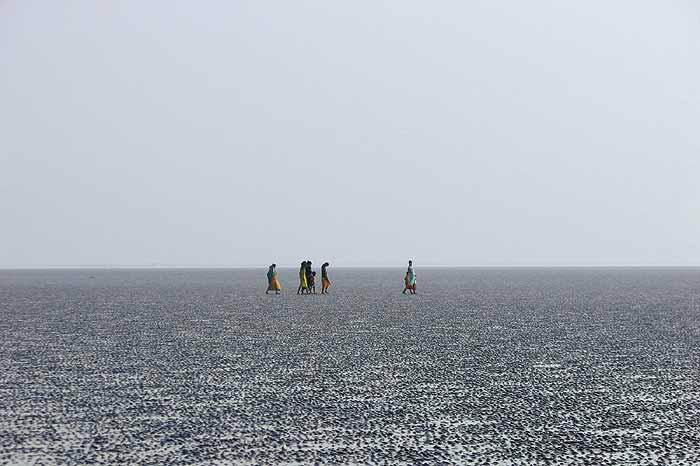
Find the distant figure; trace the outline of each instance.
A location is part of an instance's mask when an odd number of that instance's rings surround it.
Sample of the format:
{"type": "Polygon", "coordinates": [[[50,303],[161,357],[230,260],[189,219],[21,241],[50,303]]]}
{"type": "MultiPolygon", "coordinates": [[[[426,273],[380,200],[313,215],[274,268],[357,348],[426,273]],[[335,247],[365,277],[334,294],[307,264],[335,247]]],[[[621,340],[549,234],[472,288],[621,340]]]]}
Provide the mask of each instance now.
{"type": "Polygon", "coordinates": [[[297,292],[297,294],[303,294],[303,291],[308,289],[308,285],[306,275],[307,266],[307,262],[303,261],[300,268],[299,272],[299,276],[300,282],[297,292]]]}
{"type": "Polygon", "coordinates": [[[278,280],[277,275],[276,268],[276,264],[272,264],[269,268],[267,274],[268,283],[268,287],[266,291],[266,295],[270,291],[275,291],[278,295],[281,290],[281,286],[278,280]]]}
{"type": "Polygon", "coordinates": [[[327,294],[329,289],[331,285],[331,283],[328,277],[327,271],[327,267],[330,265],[327,261],[321,266],[322,289],[321,294],[327,294]]]}
{"type": "Polygon", "coordinates": [[[316,272],[314,271],[312,271],[308,285],[309,285],[309,293],[311,293],[316,294],[315,283],[316,272]]]}
{"type": "Polygon", "coordinates": [[[402,292],[404,295],[408,290],[412,294],[416,294],[416,277],[415,273],[413,269],[413,265],[411,260],[409,260],[408,267],[404,280],[405,284],[405,288],[402,292]]]}
{"type": "Polygon", "coordinates": [[[307,293],[311,294],[311,289],[310,284],[313,280],[313,278],[312,261],[308,260],[306,262],[306,271],[307,289],[307,293]]]}

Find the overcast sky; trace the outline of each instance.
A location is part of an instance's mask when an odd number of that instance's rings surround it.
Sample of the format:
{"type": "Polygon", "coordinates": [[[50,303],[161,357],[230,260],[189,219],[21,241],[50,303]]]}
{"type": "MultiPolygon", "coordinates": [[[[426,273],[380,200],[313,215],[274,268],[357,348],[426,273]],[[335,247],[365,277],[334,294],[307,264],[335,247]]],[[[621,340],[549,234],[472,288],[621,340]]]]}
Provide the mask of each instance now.
{"type": "Polygon", "coordinates": [[[411,257],[420,265],[699,265],[700,251],[700,7],[695,1],[472,1],[468,2],[382,1],[71,1],[3,0],[0,9],[0,267],[70,265],[293,265],[306,258],[342,265],[403,265],[411,257]]]}

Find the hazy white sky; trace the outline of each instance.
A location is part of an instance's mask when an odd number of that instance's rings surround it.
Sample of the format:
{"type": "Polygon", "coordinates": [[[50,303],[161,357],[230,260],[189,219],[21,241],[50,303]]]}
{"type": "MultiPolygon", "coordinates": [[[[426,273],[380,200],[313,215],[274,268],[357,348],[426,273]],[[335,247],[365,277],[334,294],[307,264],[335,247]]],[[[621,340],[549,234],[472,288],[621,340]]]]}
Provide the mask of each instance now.
{"type": "Polygon", "coordinates": [[[296,264],[306,258],[342,265],[403,265],[410,256],[419,265],[700,264],[700,7],[695,1],[472,1],[468,2],[380,1],[70,1],[3,0],[0,11],[0,267],[97,264],[234,265],[296,264]]]}

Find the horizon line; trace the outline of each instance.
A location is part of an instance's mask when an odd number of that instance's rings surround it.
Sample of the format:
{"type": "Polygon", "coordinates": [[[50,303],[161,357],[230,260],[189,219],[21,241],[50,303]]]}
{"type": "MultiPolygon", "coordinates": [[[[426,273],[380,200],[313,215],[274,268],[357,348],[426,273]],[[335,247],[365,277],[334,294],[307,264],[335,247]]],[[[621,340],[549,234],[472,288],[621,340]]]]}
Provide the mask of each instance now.
{"type": "MultiPolygon", "coordinates": [[[[50,265],[28,266],[0,266],[0,270],[79,270],[83,269],[104,270],[114,269],[118,270],[139,269],[147,270],[164,269],[264,269],[269,265],[161,265],[157,264],[145,265],[98,264],[96,265],[50,265]]],[[[700,268],[700,264],[576,264],[513,264],[493,265],[475,264],[465,265],[443,264],[430,264],[426,265],[419,265],[415,268],[476,268],[480,269],[515,268],[700,268]]],[[[405,265],[345,265],[335,266],[331,264],[333,268],[355,269],[380,268],[401,268],[405,265]]],[[[298,265],[278,265],[277,268],[298,268],[298,265]]]]}

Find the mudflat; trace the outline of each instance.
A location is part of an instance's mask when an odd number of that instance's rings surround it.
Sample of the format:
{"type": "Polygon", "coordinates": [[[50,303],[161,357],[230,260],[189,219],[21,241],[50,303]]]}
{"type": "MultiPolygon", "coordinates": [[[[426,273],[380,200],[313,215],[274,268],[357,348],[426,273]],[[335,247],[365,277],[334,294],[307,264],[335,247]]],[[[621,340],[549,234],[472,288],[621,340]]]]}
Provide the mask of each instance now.
{"type": "Polygon", "coordinates": [[[267,268],[202,270],[0,270],[0,463],[48,463],[332,463],[591,464],[700,464],[700,269],[472,269],[422,268],[417,265],[418,295],[401,295],[404,269],[330,269],[331,295],[296,296],[298,270],[279,268],[282,295],[265,295],[267,268]]]}

